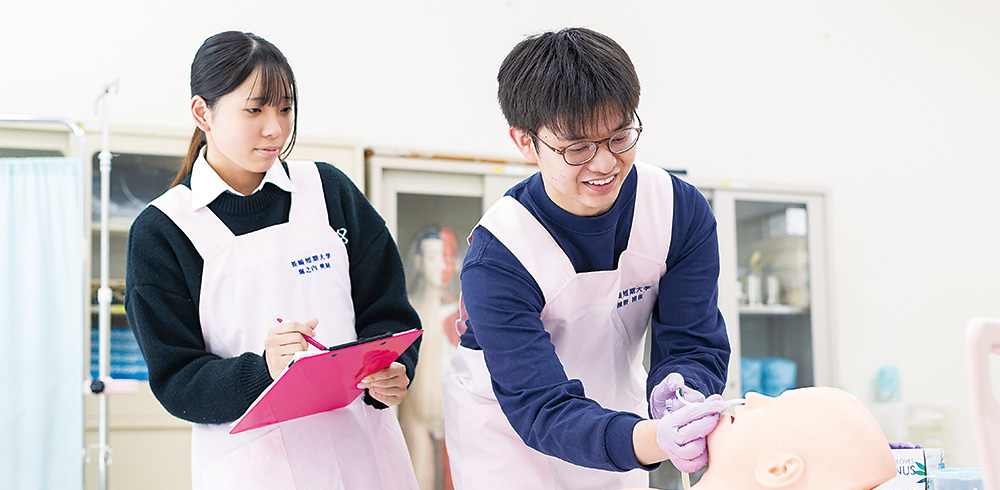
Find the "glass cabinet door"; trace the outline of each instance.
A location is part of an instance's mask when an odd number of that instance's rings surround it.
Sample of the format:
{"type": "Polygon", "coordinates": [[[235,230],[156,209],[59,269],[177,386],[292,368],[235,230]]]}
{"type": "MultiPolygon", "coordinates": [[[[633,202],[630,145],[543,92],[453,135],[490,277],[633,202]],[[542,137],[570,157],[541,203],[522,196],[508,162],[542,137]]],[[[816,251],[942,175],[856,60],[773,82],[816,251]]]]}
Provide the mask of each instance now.
{"type": "Polygon", "coordinates": [[[754,391],[775,397],[785,389],[814,385],[812,343],[809,312],[810,308],[808,230],[808,215],[805,203],[736,200],[736,211],[738,302],[741,354],[741,392],[754,391]]]}
{"type": "Polygon", "coordinates": [[[829,341],[827,337],[827,305],[823,210],[823,195],[773,193],[744,190],[716,189],[711,195],[719,226],[720,254],[720,306],[726,319],[733,351],[726,394],[729,398],[742,397],[748,390],[775,397],[786,389],[829,383],[829,341]]]}

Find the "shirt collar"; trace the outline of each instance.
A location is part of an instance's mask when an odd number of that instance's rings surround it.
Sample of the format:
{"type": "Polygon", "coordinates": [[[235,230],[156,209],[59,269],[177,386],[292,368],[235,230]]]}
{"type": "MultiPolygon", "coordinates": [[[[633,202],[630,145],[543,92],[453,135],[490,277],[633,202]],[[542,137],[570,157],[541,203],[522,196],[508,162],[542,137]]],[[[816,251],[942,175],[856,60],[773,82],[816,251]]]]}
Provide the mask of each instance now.
{"type": "MultiPolygon", "coordinates": [[[[239,196],[243,196],[229,186],[208,163],[204,156],[204,148],[199,154],[192,167],[191,180],[192,197],[191,206],[192,211],[202,208],[213,201],[221,194],[227,191],[239,196]]],[[[286,174],[280,161],[276,159],[274,164],[269,168],[260,184],[252,193],[259,191],[266,183],[271,182],[281,189],[291,193],[297,190],[295,186],[286,174]]]]}

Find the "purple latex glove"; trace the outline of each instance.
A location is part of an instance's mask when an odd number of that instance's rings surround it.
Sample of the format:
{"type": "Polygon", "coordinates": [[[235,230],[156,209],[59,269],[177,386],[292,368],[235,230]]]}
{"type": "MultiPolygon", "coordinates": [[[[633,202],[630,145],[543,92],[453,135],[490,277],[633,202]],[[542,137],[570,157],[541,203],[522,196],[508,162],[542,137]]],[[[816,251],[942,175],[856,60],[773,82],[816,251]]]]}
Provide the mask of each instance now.
{"type": "Polygon", "coordinates": [[[728,408],[729,404],[719,395],[713,395],[702,401],[687,405],[679,401],[681,407],[665,413],[658,423],[656,439],[659,446],[668,456],[677,469],[686,473],[694,472],[707,464],[708,460],[706,436],[714,430],[722,413],[728,408]]]}
{"type": "Polygon", "coordinates": [[[893,442],[889,442],[890,449],[922,449],[921,445],[908,442],[904,441],[897,442],[893,442]]]}
{"type": "Polygon", "coordinates": [[[652,389],[650,397],[650,411],[653,418],[656,419],[662,418],[666,413],[674,411],[686,405],[681,399],[677,398],[676,393],[677,389],[681,388],[683,399],[689,403],[697,403],[705,401],[705,396],[695,389],[685,386],[683,376],[679,373],[674,372],[670,374],[652,389]]]}

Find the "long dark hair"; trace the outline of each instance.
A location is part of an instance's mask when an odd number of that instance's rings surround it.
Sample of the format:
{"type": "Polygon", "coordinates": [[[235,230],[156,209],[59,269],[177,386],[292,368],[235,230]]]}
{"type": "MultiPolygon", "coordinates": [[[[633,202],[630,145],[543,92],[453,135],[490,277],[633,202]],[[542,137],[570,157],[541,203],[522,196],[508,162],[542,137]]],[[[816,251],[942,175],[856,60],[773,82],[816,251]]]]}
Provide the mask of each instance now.
{"type": "MultiPolygon", "coordinates": [[[[191,96],[202,96],[209,108],[214,107],[219,98],[231,92],[241,85],[256,69],[260,69],[260,91],[263,105],[279,104],[285,97],[291,97],[293,114],[293,127],[291,137],[288,144],[279,157],[282,161],[290,154],[296,139],[297,107],[297,89],[293,71],[283,54],[271,43],[251,33],[227,31],[212,36],[205,40],[197,52],[192,63],[190,76],[191,96]]],[[[171,186],[175,186],[184,180],[191,171],[194,162],[207,142],[205,133],[196,126],[186,155],[171,186]]]]}

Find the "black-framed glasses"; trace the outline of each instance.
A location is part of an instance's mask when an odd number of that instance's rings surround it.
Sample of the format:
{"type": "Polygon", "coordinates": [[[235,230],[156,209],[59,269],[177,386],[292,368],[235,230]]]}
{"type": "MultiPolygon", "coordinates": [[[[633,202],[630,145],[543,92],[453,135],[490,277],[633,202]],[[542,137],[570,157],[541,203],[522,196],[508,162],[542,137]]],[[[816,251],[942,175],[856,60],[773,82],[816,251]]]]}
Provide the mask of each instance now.
{"type": "Polygon", "coordinates": [[[617,132],[610,137],[600,141],[582,141],[571,144],[561,149],[554,148],[534,133],[530,133],[536,141],[540,141],[552,151],[562,156],[567,165],[576,166],[583,165],[594,158],[601,144],[606,144],[609,150],[615,154],[620,154],[628,151],[635,146],[643,129],[641,120],[636,112],[635,114],[639,127],[628,128],[617,132]]]}

